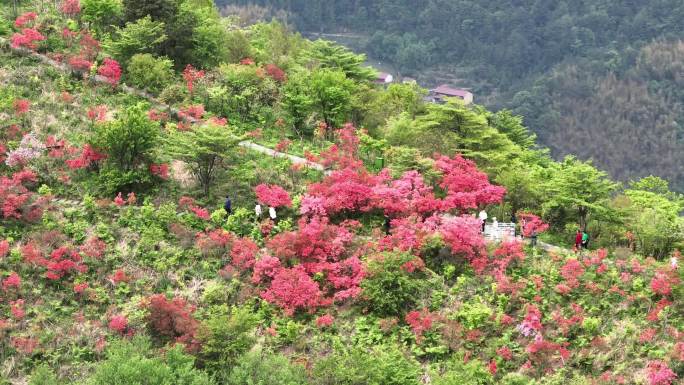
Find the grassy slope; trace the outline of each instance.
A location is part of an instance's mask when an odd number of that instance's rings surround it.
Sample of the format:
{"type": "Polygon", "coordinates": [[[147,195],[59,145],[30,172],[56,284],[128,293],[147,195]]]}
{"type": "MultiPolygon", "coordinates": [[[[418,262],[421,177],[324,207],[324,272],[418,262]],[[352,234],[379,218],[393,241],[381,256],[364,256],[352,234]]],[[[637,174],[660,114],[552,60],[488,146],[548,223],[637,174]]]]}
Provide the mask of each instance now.
{"type": "MultiPolygon", "coordinates": [[[[331,330],[317,329],[312,315],[303,314],[291,319],[280,315],[277,310],[258,301],[248,277],[227,281],[216,275],[225,262],[216,256],[204,255],[193,246],[193,233],[216,226],[175,208],[173,204],[181,194],[195,194],[171,180],[149,199],[150,204],[118,208],[107,201],[81,200],[91,182],[86,175],[72,174],[72,183],[64,185],[55,178],[62,166],[56,161],[44,161],[41,176],[57,197],[71,200],[55,204],[41,223],[21,227],[6,222],[1,226],[5,237],[14,239],[12,253],[0,262],[3,272],[16,271],[24,280],[20,291],[3,294],[4,299],[25,298],[26,318],[13,322],[2,334],[3,375],[20,382],[37,362],[47,362],[70,380],[84,376],[102,356],[102,342],[118,338],[106,326],[113,314],[127,314],[132,329],[145,334],[139,302],[142,297],[157,293],[177,294],[199,305],[196,317],[202,320],[209,304],[228,303],[253,307],[261,317],[257,331],[262,345],[285,352],[295,361],[311,364],[337,341],[345,345],[374,346],[381,342],[399,344],[411,356],[426,363],[443,361],[449,351],[471,354],[485,362],[496,357],[496,350],[507,345],[515,355],[512,361],[499,360],[499,373],[515,371],[528,359],[524,349],[531,340],[515,331],[515,325],[524,318],[524,302],[537,303],[545,316],[546,338],[559,342],[567,341],[572,354],[565,366],[595,377],[608,370],[633,382],[643,379],[643,368],[649,359],[666,359],[681,374],[683,365],[671,356],[674,343],[673,330],[682,331],[684,307],[680,296],[654,323],[645,319],[659,297],[647,288],[657,264],[650,260],[644,272],[632,274],[627,282],[620,281],[620,273],[631,269],[616,266],[616,256],[610,256],[605,274],[595,274],[596,266],[588,267],[580,288],[565,297],[553,289],[562,279],[558,272],[567,257],[533,253],[509,273],[521,286],[515,295],[497,292],[490,277],[476,277],[469,271],[457,280],[435,275],[416,308],[429,308],[442,317],[440,332],[430,332],[420,344],[400,318],[397,324],[366,314],[365,304],[330,308],[336,320],[331,330]],[[108,243],[103,259],[88,259],[89,272],[70,276],[57,283],[44,279],[42,271],[24,263],[17,247],[31,239],[45,246],[65,240],[77,246],[94,234],[108,243]],[[556,312],[569,319],[573,314],[571,302],[582,306],[584,321],[563,333],[551,315],[556,312]],[[16,351],[8,342],[17,337],[36,339],[38,346],[32,353],[16,351]],[[114,286],[108,277],[121,268],[131,280],[114,286]],[[655,327],[656,335],[652,342],[639,343],[639,336],[646,327],[655,327]],[[87,282],[89,287],[82,295],[74,294],[73,284],[87,282]],[[207,287],[219,287],[226,295],[208,296],[207,287]],[[501,325],[501,316],[505,313],[515,318],[512,325],[501,325]],[[264,330],[273,325],[281,332],[273,338],[264,330]],[[607,291],[613,284],[625,291],[625,296],[607,291]],[[180,223],[184,231],[169,232],[169,224],[180,223]],[[536,290],[533,277],[542,277],[543,289],[536,290]]],[[[90,128],[85,114],[90,105],[107,104],[113,110],[137,100],[105,88],[84,85],[25,58],[1,54],[0,81],[5,91],[32,100],[30,127],[42,137],[52,134],[78,144],[90,128]],[[74,102],[63,102],[61,91],[70,91],[74,102]]],[[[291,191],[304,185],[286,175],[284,163],[242,151],[236,161],[243,166],[222,177],[218,191],[241,191],[235,206],[251,208],[251,187],[262,181],[282,184],[291,191]]],[[[1,318],[11,318],[7,300],[0,303],[1,318]]],[[[561,361],[557,355],[548,358],[550,367],[560,368],[561,361]]],[[[221,202],[214,198],[209,206],[217,207],[221,202]]],[[[2,111],[7,114],[11,107],[3,104],[2,111]]]]}

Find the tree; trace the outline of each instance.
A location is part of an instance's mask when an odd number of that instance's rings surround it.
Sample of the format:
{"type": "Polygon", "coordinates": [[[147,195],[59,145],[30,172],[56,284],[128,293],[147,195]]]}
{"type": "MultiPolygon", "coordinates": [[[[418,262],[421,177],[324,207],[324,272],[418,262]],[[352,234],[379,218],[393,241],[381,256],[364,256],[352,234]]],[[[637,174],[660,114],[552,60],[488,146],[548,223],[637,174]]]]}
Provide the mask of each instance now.
{"type": "Polygon", "coordinates": [[[373,81],[376,77],[376,72],[372,67],[362,66],[366,59],[364,54],[359,55],[355,54],[350,50],[343,46],[330,41],[320,39],[313,42],[309,48],[304,54],[304,57],[321,68],[339,70],[343,72],[347,78],[359,81],[373,81]]]}
{"type": "Polygon", "coordinates": [[[226,166],[225,162],[231,155],[238,143],[245,138],[236,134],[232,128],[207,123],[196,127],[189,131],[172,131],[165,141],[169,154],[173,157],[187,163],[202,188],[205,195],[209,195],[210,188],[214,180],[217,170],[226,166]]]}
{"type": "Polygon", "coordinates": [[[351,110],[351,102],[355,87],[354,82],[346,77],[345,73],[339,70],[322,69],[318,69],[311,74],[308,86],[314,102],[315,109],[322,117],[327,126],[331,128],[340,126],[348,121],[351,110]]]}
{"type": "Polygon", "coordinates": [[[119,113],[115,121],[95,125],[95,133],[91,145],[96,148],[100,149],[107,154],[107,162],[114,164],[121,171],[126,172],[142,168],[146,170],[152,159],[152,154],[159,136],[159,124],[149,119],[143,105],[137,104],[119,113]]]}
{"type": "Polygon", "coordinates": [[[158,21],[164,23],[168,23],[175,17],[178,12],[178,8],[181,1],[177,0],[123,0],[124,15],[127,22],[134,22],[148,16],[154,21],[158,21]]]}
{"type": "Polygon", "coordinates": [[[608,210],[607,202],[613,192],[617,189],[618,185],[610,180],[605,172],[595,168],[590,161],[582,162],[569,155],[551,171],[551,177],[543,187],[546,201],[543,206],[546,215],[555,209],[570,209],[575,211],[578,223],[581,228],[585,228],[587,224],[587,217],[591,214],[605,214],[608,210]]]}
{"type": "Polygon", "coordinates": [[[132,56],[127,69],[127,80],[134,86],[151,92],[158,93],[162,91],[165,87],[172,83],[174,79],[173,62],[166,57],[156,58],[150,54],[137,54],[132,56]]]}
{"type": "Polygon", "coordinates": [[[306,79],[308,75],[302,73],[291,77],[284,87],[283,90],[282,104],[284,109],[288,114],[294,131],[300,136],[310,136],[313,132],[311,126],[307,126],[306,123],[310,117],[314,101],[311,97],[307,86],[306,79]]]}
{"type": "Polygon", "coordinates": [[[116,28],[113,36],[104,43],[105,49],[120,62],[127,65],[131,57],[137,54],[142,54],[146,53],[153,54],[158,53],[160,46],[167,38],[164,31],[165,27],[163,22],[154,21],[148,16],[133,22],[127,23],[124,28],[116,28]]]}
{"type": "Polygon", "coordinates": [[[657,177],[650,176],[631,183],[630,188],[623,193],[629,200],[628,206],[622,209],[626,217],[626,227],[634,235],[637,249],[641,254],[662,258],[670,254],[677,243],[684,241],[684,219],[679,215],[684,208],[684,199],[682,195],[671,192],[667,182],[657,177]]]}
{"type": "Polygon", "coordinates": [[[118,24],[123,12],[121,0],[81,0],[81,17],[84,22],[89,23],[91,29],[101,35],[110,30],[113,26],[118,24]]]}

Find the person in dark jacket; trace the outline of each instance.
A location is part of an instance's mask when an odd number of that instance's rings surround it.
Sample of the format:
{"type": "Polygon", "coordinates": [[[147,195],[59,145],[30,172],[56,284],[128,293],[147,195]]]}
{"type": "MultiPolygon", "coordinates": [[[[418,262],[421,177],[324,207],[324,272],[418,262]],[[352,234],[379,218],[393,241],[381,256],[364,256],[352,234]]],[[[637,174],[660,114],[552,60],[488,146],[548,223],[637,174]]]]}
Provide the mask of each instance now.
{"type": "Polygon", "coordinates": [[[232,214],[232,203],[230,198],[229,195],[226,195],[226,197],[224,205],[224,209],[227,213],[228,215],[232,214]]]}

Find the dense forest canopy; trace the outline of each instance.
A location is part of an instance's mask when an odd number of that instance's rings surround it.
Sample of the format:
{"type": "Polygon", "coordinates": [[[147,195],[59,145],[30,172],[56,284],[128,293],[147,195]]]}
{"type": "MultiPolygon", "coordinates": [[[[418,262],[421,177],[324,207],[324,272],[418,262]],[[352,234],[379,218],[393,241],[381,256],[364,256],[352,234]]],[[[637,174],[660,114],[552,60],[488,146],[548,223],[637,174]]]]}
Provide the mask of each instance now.
{"type": "Polygon", "coordinates": [[[681,90],[683,57],[681,40],[684,36],[684,2],[673,0],[649,1],[541,1],[427,0],[417,10],[414,0],[348,0],[344,1],[274,0],[215,0],[218,6],[236,6],[259,5],[271,11],[260,13],[265,17],[277,17],[292,24],[300,31],[362,34],[364,38],[356,41],[357,48],[365,50],[371,57],[393,63],[404,76],[412,76],[429,87],[443,81],[474,89],[477,102],[495,108],[507,107],[525,116],[528,124],[557,158],[574,152],[584,159],[592,159],[618,179],[628,180],[654,173],[672,180],[676,189],[684,191],[684,169],[679,165],[684,157],[684,95],[681,90]]]}

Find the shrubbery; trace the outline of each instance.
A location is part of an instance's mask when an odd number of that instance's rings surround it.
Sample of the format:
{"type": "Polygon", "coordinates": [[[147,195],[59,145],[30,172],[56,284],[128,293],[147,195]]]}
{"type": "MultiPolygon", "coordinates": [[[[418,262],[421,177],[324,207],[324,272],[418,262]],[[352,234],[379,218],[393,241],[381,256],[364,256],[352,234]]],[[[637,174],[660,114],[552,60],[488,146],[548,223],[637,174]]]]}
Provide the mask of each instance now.
{"type": "Polygon", "coordinates": [[[150,54],[136,54],[131,59],[127,69],[127,80],[133,86],[158,94],[165,88],[172,83],[174,79],[173,62],[166,58],[156,58],[150,54]]]}
{"type": "Polygon", "coordinates": [[[368,276],[361,284],[363,297],[368,303],[370,311],[382,316],[397,316],[413,308],[424,292],[426,285],[423,274],[419,271],[413,272],[408,272],[405,265],[416,258],[410,254],[396,253],[383,253],[373,257],[368,266],[368,276]]]}

